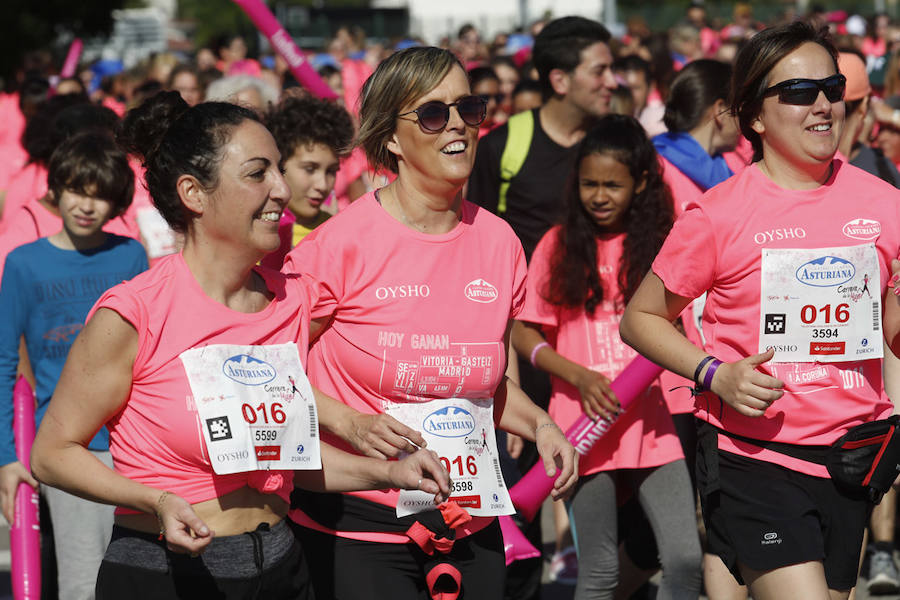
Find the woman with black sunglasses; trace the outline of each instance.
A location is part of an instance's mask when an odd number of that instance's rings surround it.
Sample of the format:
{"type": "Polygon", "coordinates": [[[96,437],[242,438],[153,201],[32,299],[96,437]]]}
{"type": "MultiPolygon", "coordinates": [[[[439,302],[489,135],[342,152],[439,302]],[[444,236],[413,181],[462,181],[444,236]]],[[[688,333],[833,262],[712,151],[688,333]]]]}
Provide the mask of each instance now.
{"type": "Polygon", "coordinates": [[[622,337],[648,358],[696,382],[695,414],[700,422],[697,476],[710,550],[720,556],[739,582],[746,582],[754,599],[795,598],[846,598],[856,581],[860,547],[870,505],[865,496],[837,486],[819,460],[828,447],[852,427],[889,415],[892,407],[883,392],[881,302],[889,278],[889,264],[900,248],[900,199],[892,186],[834,157],[844,120],[844,77],[838,73],[836,50],[822,34],[803,22],[762,31],[748,42],[735,61],[731,110],[754,149],[754,164],[691,203],[676,223],[644,281],[628,305],[620,330],[622,337]],[[703,318],[704,350],[690,343],[670,322],[703,291],[708,293],[703,318]]]}
{"type": "MultiPolygon", "coordinates": [[[[359,141],[372,165],[396,173],[394,182],[365,196],[305,238],[287,257],[285,271],[308,273],[321,283],[312,316],[323,328],[309,355],[310,380],[340,402],[318,405],[325,436],[346,448],[348,415],[386,413],[420,434],[452,475],[451,500],[438,506],[420,493],[324,494],[294,493],[296,531],[305,547],[328,550],[309,553],[317,597],[417,599],[461,592],[460,598],[502,598],[505,574],[504,549],[496,516],[515,512],[500,474],[494,425],[535,441],[549,475],[556,478],[554,497],[565,496],[577,480],[577,457],[557,425],[505,377],[510,324],[523,307],[526,264],[521,244],[505,222],[463,199],[462,192],[473,165],[478,128],[485,116],[485,100],[471,93],[465,70],[451,53],[437,48],[412,48],[395,54],[381,64],[362,88],[359,141]]],[[[402,442],[380,446],[387,457],[395,455],[402,442]]]]}

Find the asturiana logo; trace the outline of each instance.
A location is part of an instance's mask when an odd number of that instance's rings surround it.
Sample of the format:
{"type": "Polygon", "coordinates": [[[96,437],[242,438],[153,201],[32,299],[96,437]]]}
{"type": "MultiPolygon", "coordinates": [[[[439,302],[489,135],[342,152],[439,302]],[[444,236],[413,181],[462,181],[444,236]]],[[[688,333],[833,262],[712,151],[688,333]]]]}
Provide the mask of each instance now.
{"type": "Polygon", "coordinates": [[[241,354],[228,358],[223,364],[223,373],[230,379],[244,385],[254,386],[264,384],[270,382],[275,379],[277,373],[275,368],[270,364],[264,361],[245,354],[241,354]]]}
{"type": "Polygon", "coordinates": [[[842,258],[831,256],[825,256],[810,261],[800,266],[796,272],[796,279],[804,284],[817,287],[831,287],[847,283],[855,276],[855,268],[852,263],[842,258]]]}
{"type": "Polygon", "coordinates": [[[475,420],[471,413],[461,407],[453,406],[448,406],[437,410],[427,415],[423,421],[423,429],[427,432],[440,437],[451,438],[463,437],[473,432],[475,428],[475,420]]]}
{"type": "Polygon", "coordinates": [[[881,233],[881,227],[880,222],[869,219],[859,218],[847,222],[843,227],[842,232],[848,237],[861,240],[869,240],[876,239],[881,233]]]}
{"type": "Polygon", "coordinates": [[[464,292],[466,297],[470,300],[481,303],[490,303],[495,301],[499,295],[496,287],[482,279],[479,278],[467,284],[464,292]]]}

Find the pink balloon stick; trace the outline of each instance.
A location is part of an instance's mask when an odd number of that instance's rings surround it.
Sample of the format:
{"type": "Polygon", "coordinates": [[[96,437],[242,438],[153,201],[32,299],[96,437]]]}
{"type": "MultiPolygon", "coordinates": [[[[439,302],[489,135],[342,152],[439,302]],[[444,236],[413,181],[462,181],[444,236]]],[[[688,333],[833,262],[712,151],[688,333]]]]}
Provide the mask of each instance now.
{"type": "MultiPolygon", "coordinates": [[[[40,531],[37,493],[28,483],[20,483],[15,498],[14,519],[10,528],[11,574],[13,593],[15,600],[39,600],[41,585],[40,542],[40,531]]],[[[30,469],[30,453],[35,434],[35,405],[34,394],[28,382],[21,376],[16,383],[13,394],[14,410],[14,431],[17,458],[26,469],[30,469]]]]}
{"type": "MultiPolygon", "coordinates": [[[[538,509],[553,489],[554,478],[548,477],[541,461],[526,473],[510,490],[511,499],[521,515],[529,521],[533,519],[538,509]]],[[[633,359],[611,384],[612,388],[625,411],[661,373],[663,369],[640,355],[633,359]]],[[[596,423],[583,414],[566,432],[567,439],[572,443],[579,455],[583,456],[588,454],[596,442],[603,437],[616,420],[599,419],[596,423]]]]}
{"type": "Polygon", "coordinates": [[[287,62],[292,72],[300,84],[312,93],[320,98],[332,100],[337,98],[335,92],[321,79],[285,29],[279,23],[268,7],[259,0],[233,0],[236,4],[240,6],[257,27],[269,40],[273,47],[287,62]]]}
{"type": "Polygon", "coordinates": [[[71,77],[75,74],[78,63],[83,47],[83,41],[79,38],[75,38],[72,42],[68,51],[66,59],[60,72],[60,78],[64,79],[71,77]]]}

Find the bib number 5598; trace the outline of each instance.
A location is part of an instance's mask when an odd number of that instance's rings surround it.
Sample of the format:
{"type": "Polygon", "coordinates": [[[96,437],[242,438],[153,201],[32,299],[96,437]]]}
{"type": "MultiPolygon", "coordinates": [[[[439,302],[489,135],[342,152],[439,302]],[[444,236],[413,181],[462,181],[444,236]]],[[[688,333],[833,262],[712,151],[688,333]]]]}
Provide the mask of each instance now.
{"type": "Polygon", "coordinates": [[[476,461],[474,456],[470,455],[465,458],[465,462],[461,456],[454,457],[452,460],[445,457],[440,457],[440,460],[446,470],[452,475],[463,476],[467,474],[473,476],[477,475],[478,470],[476,461]],[[453,467],[457,468],[455,472],[453,467]]]}

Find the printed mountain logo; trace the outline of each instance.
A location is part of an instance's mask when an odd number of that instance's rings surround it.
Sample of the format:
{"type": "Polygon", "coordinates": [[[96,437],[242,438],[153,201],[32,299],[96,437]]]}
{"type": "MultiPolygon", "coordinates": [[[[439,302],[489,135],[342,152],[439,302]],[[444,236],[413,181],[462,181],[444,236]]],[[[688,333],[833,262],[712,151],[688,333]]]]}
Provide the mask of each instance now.
{"type": "Polygon", "coordinates": [[[499,295],[496,287],[482,279],[476,279],[469,283],[465,288],[465,296],[470,300],[481,303],[490,303],[495,301],[499,295]]]}
{"type": "Polygon", "coordinates": [[[441,437],[452,438],[463,437],[473,432],[475,428],[475,420],[472,414],[463,408],[456,406],[447,406],[433,412],[426,416],[423,422],[423,430],[431,434],[441,437]]]}
{"type": "Polygon", "coordinates": [[[858,218],[847,222],[843,227],[842,232],[848,237],[861,240],[869,240],[876,239],[881,233],[881,226],[879,222],[871,219],[858,218]]]}
{"type": "Polygon", "coordinates": [[[818,287],[831,287],[840,285],[852,280],[855,274],[855,266],[850,262],[842,258],[831,256],[824,256],[804,263],[796,271],[796,279],[806,285],[818,287]]]}
{"type": "Polygon", "coordinates": [[[223,373],[230,379],[243,385],[255,386],[267,383],[275,379],[276,375],[276,369],[271,365],[263,360],[257,359],[245,354],[241,354],[228,358],[223,364],[223,373]]]}

